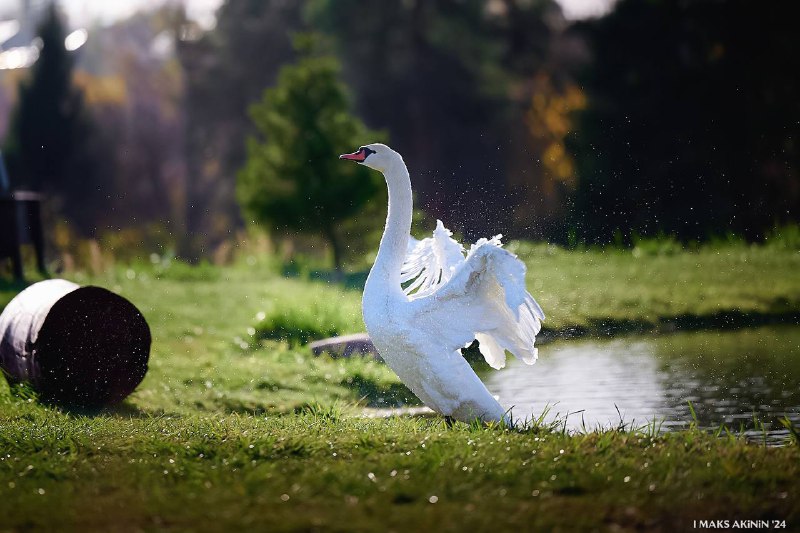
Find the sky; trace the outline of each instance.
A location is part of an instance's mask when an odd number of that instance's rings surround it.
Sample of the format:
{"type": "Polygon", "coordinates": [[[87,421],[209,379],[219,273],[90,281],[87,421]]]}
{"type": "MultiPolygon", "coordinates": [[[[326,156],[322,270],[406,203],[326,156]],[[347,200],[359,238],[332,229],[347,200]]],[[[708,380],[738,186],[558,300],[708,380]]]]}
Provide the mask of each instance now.
{"type": "Polygon", "coordinates": [[[188,16],[207,27],[213,25],[214,13],[223,0],[57,0],[70,19],[71,23],[75,25],[85,25],[98,20],[102,23],[110,23],[130,15],[139,10],[158,6],[168,2],[183,3],[186,7],[188,16]]]}
{"type": "MultiPolygon", "coordinates": [[[[104,23],[109,23],[129,15],[140,9],[159,5],[168,1],[181,2],[185,4],[189,16],[207,27],[213,25],[214,17],[214,12],[223,0],[58,0],[69,17],[72,24],[76,26],[89,24],[93,21],[98,20],[104,23]]],[[[614,0],[556,0],[561,5],[565,15],[569,19],[574,19],[602,15],[614,0]]]]}

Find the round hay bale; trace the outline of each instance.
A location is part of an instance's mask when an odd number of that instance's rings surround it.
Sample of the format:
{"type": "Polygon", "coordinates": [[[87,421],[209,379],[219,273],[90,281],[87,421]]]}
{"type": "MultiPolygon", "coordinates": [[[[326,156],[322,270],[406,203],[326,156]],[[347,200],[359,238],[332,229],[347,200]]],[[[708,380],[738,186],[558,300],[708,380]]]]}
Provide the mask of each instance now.
{"type": "Polygon", "coordinates": [[[94,286],[81,287],[65,280],[48,280],[35,284],[23,291],[12,300],[0,316],[0,365],[10,383],[29,383],[43,401],[78,407],[96,408],[117,403],[129,395],[146,375],[151,341],[150,330],[143,316],[133,304],[113,292],[94,286]]]}

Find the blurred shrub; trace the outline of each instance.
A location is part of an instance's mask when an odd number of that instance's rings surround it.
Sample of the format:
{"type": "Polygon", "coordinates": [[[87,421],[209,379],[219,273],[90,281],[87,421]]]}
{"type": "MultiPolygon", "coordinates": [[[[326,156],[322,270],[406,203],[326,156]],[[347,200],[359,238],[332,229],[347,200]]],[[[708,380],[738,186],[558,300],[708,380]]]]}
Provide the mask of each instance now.
{"type": "Polygon", "coordinates": [[[775,228],[767,234],[766,241],[766,245],[768,246],[793,250],[800,250],[800,225],[796,224],[788,224],[790,225],[779,226],[775,228]]]}
{"type": "Polygon", "coordinates": [[[256,315],[256,324],[247,331],[255,341],[266,340],[275,340],[287,342],[291,345],[305,344],[312,341],[333,336],[363,331],[364,327],[361,315],[360,299],[357,294],[320,283],[309,283],[301,289],[297,289],[290,293],[279,291],[275,293],[269,307],[256,315]]]}
{"type": "Polygon", "coordinates": [[[650,256],[657,256],[674,255],[683,251],[685,246],[674,237],[675,236],[662,234],[655,237],[646,237],[633,233],[631,237],[633,248],[632,253],[636,258],[643,255],[650,256]]]}
{"type": "Polygon", "coordinates": [[[175,237],[165,224],[154,223],[145,225],[121,228],[108,229],[100,233],[98,239],[101,249],[115,260],[127,262],[142,258],[153,252],[159,252],[163,254],[171,254],[175,247],[175,237]]]}
{"type": "Polygon", "coordinates": [[[254,338],[286,341],[291,345],[306,344],[314,340],[340,335],[351,329],[352,323],[341,313],[338,305],[334,302],[322,300],[309,305],[287,304],[271,309],[255,326],[254,338]]]}
{"type": "Polygon", "coordinates": [[[158,279],[165,279],[177,281],[214,281],[220,278],[221,271],[219,267],[210,263],[206,259],[195,265],[192,265],[172,257],[161,257],[156,254],[151,254],[151,265],[153,276],[158,279]]]}

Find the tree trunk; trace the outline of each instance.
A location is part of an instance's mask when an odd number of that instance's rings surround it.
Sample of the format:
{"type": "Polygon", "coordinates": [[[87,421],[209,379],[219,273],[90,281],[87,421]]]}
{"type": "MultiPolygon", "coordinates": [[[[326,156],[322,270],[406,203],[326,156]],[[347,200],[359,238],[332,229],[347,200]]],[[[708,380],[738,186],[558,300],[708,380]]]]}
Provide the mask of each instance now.
{"type": "Polygon", "coordinates": [[[331,225],[325,229],[325,234],[332,248],[333,254],[335,272],[337,281],[341,281],[343,276],[342,261],[342,254],[341,243],[335,229],[331,225]]]}

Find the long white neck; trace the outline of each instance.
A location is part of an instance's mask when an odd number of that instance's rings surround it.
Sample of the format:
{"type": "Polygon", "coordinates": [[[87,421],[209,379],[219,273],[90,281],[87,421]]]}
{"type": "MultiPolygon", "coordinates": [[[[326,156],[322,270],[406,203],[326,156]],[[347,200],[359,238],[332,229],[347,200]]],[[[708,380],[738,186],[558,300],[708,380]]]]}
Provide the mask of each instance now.
{"type": "Polygon", "coordinates": [[[380,280],[391,288],[402,292],[400,281],[401,269],[406,255],[412,220],[413,201],[410,177],[406,166],[399,154],[396,162],[383,172],[388,186],[388,213],[385,228],[375,262],[368,279],[368,284],[374,280],[380,280]]]}

